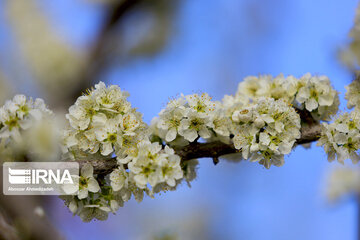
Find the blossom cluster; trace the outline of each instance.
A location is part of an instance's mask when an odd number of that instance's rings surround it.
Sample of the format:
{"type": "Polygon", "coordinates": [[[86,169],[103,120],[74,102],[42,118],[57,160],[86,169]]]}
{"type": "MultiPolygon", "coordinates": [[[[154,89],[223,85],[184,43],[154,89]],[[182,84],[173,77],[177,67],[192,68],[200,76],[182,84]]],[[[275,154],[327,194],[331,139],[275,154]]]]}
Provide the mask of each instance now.
{"type": "Polygon", "coordinates": [[[360,79],[356,78],[352,83],[347,86],[345,86],[346,91],[345,98],[348,102],[347,103],[347,107],[350,109],[354,107],[355,107],[356,111],[360,109],[360,79]]]}
{"type": "Polygon", "coordinates": [[[108,184],[105,183],[109,181],[109,176],[105,179],[96,179],[94,174],[92,165],[88,163],[82,167],[80,177],[74,186],[68,185],[63,190],[68,194],[73,194],[73,196],[69,195],[62,197],[72,213],[80,216],[80,217],[84,222],[88,222],[95,218],[99,220],[106,220],[110,212],[115,213],[121,205],[123,207],[124,202],[130,199],[133,193],[136,200],[141,201],[143,197],[143,192],[136,188],[128,186],[128,189],[120,192],[115,187],[114,189],[108,184]]]}
{"type": "Polygon", "coordinates": [[[134,195],[136,201],[141,201],[145,193],[152,198],[156,192],[175,190],[178,184],[184,179],[190,182],[194,177],[196,164],[181,164],[180,158],[171,147],[150,141],[150,132],[146,124],[142,121],[142,117],[131,105],[127,100],[128,94],[115,85],[107,86],[101,81],[95,88],[79,98],[74,105],[69,108],[69,112],[66,116],[69,121],[69,126],[64,135],[64,151],[69,158],[80,162],[84,160],[91,163],[92,159],[96,160],[111,161],[115,155],[119,166],[109,174],[105,176],[95,174],[90,164],[83,166],[79,180],[79,188],[69,188],[65,191],[73,196],[65,197],[65,203],[73,213],[79,215],[85,222],[95,218],[103,220],[109,212],[114,212],[134,195]]]}
{"type": "Polygon", "coordinates": [[[357,70],[360,62],[360,49],[359,45],[360,41],[360,3],[357,7],[355,16],[354,20],[354,24],[348,35],[349,35],[349,43],[340,51],[339,56],[340,59],[344,64],[346,66],[352,71],[357,70]]]}
{"type": "Polygon", "coordinates": [[[339,100],[337,91],[333,89],[327,76],[312,76],[308,73],[298,79],[292,76],[285,77],[281,74],[275,77],[270,75],[252,76],[246,77],[238,86],[237,96],[247,96],[250,100],[255,100],[260,97],[270,97],[276,99],[285,99],[288,103],[293,105],[300,110],[306,110],[311,113],[312,116],[315,120],[330,121],[330,117],[338,112],[339,100]]]}
{"type": "Polygon", "coordinates": [[[34,76],[34,80],[38,83],[42,90],[54,99],[65,99],[74,93],[74,86],[76,86],[81,78],[79,76],[85,69],[86,56],[79,51],[61,37],[61,34],[52,28],[45,14],[40,10],[35,2],[23,0],[9,2],[3,6],[7,13],[8,21],[12,24],[14,32],[14,36],[19,43],[19,47],[20,53],[26,62],[28,68],[34,76]],[[66,89],[66,91],[59,91],[59,89],[66,89]]]}
{"type": "Polygon", "coordinates": [[[23,158],[24,156],[30,160],[41,160],[46,158],[49,159],[55,154],[57,146],[57,134],[53,120],[53,114],[46,106],[43,100],[39,98],[34,100],[23,95],[15,95],[12,100],[8,100],[0,109],[0,159],[3,161],[12,161],[23,158]]]}
{"type": "Polygon", "coordinates": [[[172,100],[167,104],[166,108],[161,111],[158,118],[154,118],[152,122],[152,128],[154,133],[167,143],[171,145],[185,145],[196,140],[201,137],[206,140],[214,137],[225,138],[229,137],[230,133],[228,127],[230,123],[230,119],[226,117],[224,109],[221,107],[221,103],[219,102],[212,101],[210,96],[206,93],[201,93],[203,94],[182,95],[178,98],[172,100]]]}
{"type": "Polygon", "coordinates": [[[225,96],[222,102],[218,102],[212,101],[208,94],[204,93],[200,95],[196,94],[184,96],[169,102],[166,108],[161,111],[158,118],[155,118],[152,123],[155,134],[163,141],[171,145],[185,145],[197,140],[200,137],[208,142],[219,140],[228,144],[234,144],[235,148],[242,151],[242,155],[238,159],[244,158],[253,161],[257,161],[268,168],[273,164],[280,167],[283,163],[284,154],[289,154],[296,140],[300,135],[300,118],[293,107],[283,99],[266,98],[262,97],[256,98],[251,102],[240,94],[233,96],[225,96]]]}
{"type": "Polygon", "coordinates": [[[333,161],[336,157],[338,162],[343,163],[345,159],[350,159],[354,162],[352,163],[356,163],[360,160],[359,155],[357,152],[360,148],[360,121],[359,112],[354,111],[350,113],[345,113],[334,120],[334,122],[329,124],[325,123],[322,124],[323,128],[322,133],[317,145],[323,147],[328,156],[328,161],[333,161]]]}
{"type": "Polygon", "coordinates": [[[234,135],[233,141],[236,149],[242,150],[242,157],[251,161],[258,162],[268,168],[272,165],[279,166],[283,165],[284,161],[284,154],[289,154],[291,151],[296,139],[300,138],[300,117],[288,103],[282,99],[276,100],[272,98],[259,98],[257,101],[244,108],[235,111],[232,116],[232,131],[234,135]]]}
{"type": "Polygon", "coordinates": [[[171,187],[175,187],[176,183],[176,180],[179,180],[183,178],[183,173],[180,164],[180,157],[175,154],[174,150],[166,146],[164,150],[162,150],[162,146],[158,143],[143,142],[139,147],[139,151],[138,156],[129,163],[128,166],[131,172],[135,174],[134,179],[136,184],[139,188],[144,189],[148,183],[153,187],[160,183],[165,183],[171,187]]]}
{"type": "MultiPolygon", "coordinates": [[[[239,84],[239,89],[235,96],[226,96],[220,101],[215,101],[206,93],[201,94],[183,95],[170,101],[167,105],[152,122],[150,127],[143,122],[142,116],[127,100],[129,94],[114,85],[106,86],[102,81],[85,94],[79,97],[66,116],[69,124],[63,132],[62,145],[64,159],[78,161],[82,166],[81,173],[74,186],[67,186],[64,190],[69,196],[62,197],[73,214],[79,215],[84,222],[94,219],[105,220],[110,212],[114,213],[133,196],[138,201],[142,201],[145,194],[153,198],[157,193],[175,190],[185,180],[188,184],[195,179],[198,163],[196,159],[182,161],[177,153],[183,147],[198,141],[215,142],[219,141],[233,146],[238,160],[245,159],[262,164],[267,168],[284,165],[284,155],[290,153],[296,141],[300,136],[301,120],[297,110],[307,110],[315,120],[327,120],[331,114],[337,111],[338,97],[326,77],[313,77],[308,74],[299,79],[280,75],[274,78],[270,76],[249,77],[239,84]],[[116,168],[106,173],[94,172],[92,161],[115,161],[116,168]]],[[[27,100],[25,96],[19,95],[0,109],[0,148],[8,141],[17,141],[22,132],[43,116],[52,114],[41,100],[27,100]]],[[[324,132],[320,141],[331,156],[337,154],[340,161],[348,157],[358,160],[357,154],[359,134],[359,121],[354,114],[349,117],[344,115],[331,124],[324,124],[324,132]]]]}
{"type": "Polygon", "coordinates": [[[180,166],[180,159],[171,148],[167,147],[164,150],[159,143],[141,142],[139,148],[139,154],[136,160],[131,161],[126,165],[121,164],[109,174],[104,177],[94,173],[91,160],[81,168],[81,175],[75,185],[66,185],[65,192],[72,195],[63,196],[66,205],[74,215],[79,215],[82,220],[87,222],[93,219],[106,220],[109,213],[114,213],[134,196],[136,201],[141,202],[145,194],[153,198],[155,194],[163,191],[176,190],[176,187],[180,184],[182,179],[185,179],[188,183],[196,177],[196,172],[197,160],[188,161],[180,166]]]}
{"type": "Polygon", "coordinates": [[[102,156],[108,156],[114,153],[119,157],[124,157],[131,153],[136,152],[137,144],[146,137],[145,124],[142,120],[142,115],[135,110],[127,100],[128,93],[121,90],[117,85],[112,85],[108,87],[101,81],[99,84],[95,85],[95,89],[88,91],[88,93],[78,98],[75,104],[69,108],[69,112],[66,116],[70,124],[69,128],[64,133],[64,144],[69,152],[69,156],[76,159],[75,153],[79,150],[93,154],[100,152],[102,156]]]}
{"type": "Polygon", "coordinates": [[[360,39],[360,5],[357,6],[359,7],[357,7],[355,16],[354,21],[354,25],[352,29],[351,30],[350,35],[353,39],[358,40],[360,39]]]}

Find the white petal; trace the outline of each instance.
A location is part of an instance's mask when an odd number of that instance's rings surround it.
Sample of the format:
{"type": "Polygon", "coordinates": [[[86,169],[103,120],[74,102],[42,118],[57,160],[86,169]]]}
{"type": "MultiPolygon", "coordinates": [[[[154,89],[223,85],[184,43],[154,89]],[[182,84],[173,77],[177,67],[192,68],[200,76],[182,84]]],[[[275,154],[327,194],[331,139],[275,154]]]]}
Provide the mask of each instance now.
{"type": "Polygon", "coordinates": [[[189,130],[185,131],[184,138],[189,141],[192,142],[198,137],[197,131],[193,129],[191,130],[189,130]]]}
{"type": "Polygon", "coordinates": [[[322,106],[330,106],[332,105],[334,101],[334,97],[333,97],[329,94],[325,95],[323,95],[319,96],[319,104],[322,106]]]}
{"type": "Polygon", "coordinates": [[[78,208],[77,204],[75,200],[74,200],[70,202],[69,206],[69,210],[74,214],[75,214],[78,208]]]}
{"type": "Polygon", "coordinates": [[[207,127],[202,127],[199,132],[199,134],[202,138],[206,139],[211,137],[211,134],[207,127]]]}
{"type": "Polygon", "coordinates": [[[29,111],[29,113],[33,118],[34,116],[35,120],[40,120],[42,118],[42,114],[40,110],[38,109],[33,109],[29,111]]]}
{"type": "Polygon", "coordinates": [[[165,182],[171,187],[174,187],[176,184],[175,180],[173,179],[169,179],[165,182]]]}
{"type": "Polygon", "coordinates": [[[139,187],[141,188],[145,187],[145,186],[147,182],[146,177],[145,179],[144,175],[140,174],[135,176],[134,175],[134,179],[139,187]]]}
{"type": "Polygon", "coordinates": [[[343,123],[341,124],[337,124],[336,126],[336,130],[340,131],[341,132],[345,133],[349,132],[349,128],[348,128],[347,124],[343,123]]]}
{"type": "Polygon", "coordinates": [[[307,110],[311,112],[312,111],[318,107],[318,102],[313,98],[308,99],[305,103],[305,106],[307,110]]]}
{"type": "Polygon", "coordinates": [[[91,192],[98,192],[100,189],[98,182],[94,179],[96,178],[93,178],[93,177],[89,179],[88,184],[88,190],[91,192]]]}
{"type": "Polygon", "coordinates": [[[259,137],[260,143],[267,146],[267,144],[268,146],[270,142],[270,138],[268,134],[264,132],[261,132],[259,137]]]}
{"type": "Polygon", "coordinates": [[[107,119],[106,115],[102,113],[99,113],[93,116],[93,122],[99,124],[105,125],[107,120],[107,119]]]}
{"type": "Polygon", "coordinates": [[[86,189],[80,189],[78,194],[78,198],[81,199],[87,198],[88,194],[88,190],[86,189]]]}
{"type": "Polygon", "coordinates": [[[113,152],[114,150],[111,143],[107,142],[102,144],[101,153],[104,156],[106,156],[113,152]]]}
{"type": "Polygon", "coordinates": [[[73,183],[75,184],[64,184],[62,188],[65,193],[69,195],[73,195],[74,194],[79,190],[79,186],[78,183],[73,183]]]}
{"type": "Polygon", "coordinates": [[[334,136],[335,142],[339,144],[345,144],[347,141],[347,135],[343,133],[336,133],[334,136]]]}
{"type": "Polygon", "coordinates": [[[169,142],[173,141],[176,137],[177,133],[176,128],[171,128],[167,133],[165,139],[168,143],[169,142]]]}
{"type": "Polygon", "coordinates": [[[13,99],[14,102],[19,105],[24,105],[26,102],[26,96],[21,94],[17,94],[19,95],[15,95],[13,99]]]}

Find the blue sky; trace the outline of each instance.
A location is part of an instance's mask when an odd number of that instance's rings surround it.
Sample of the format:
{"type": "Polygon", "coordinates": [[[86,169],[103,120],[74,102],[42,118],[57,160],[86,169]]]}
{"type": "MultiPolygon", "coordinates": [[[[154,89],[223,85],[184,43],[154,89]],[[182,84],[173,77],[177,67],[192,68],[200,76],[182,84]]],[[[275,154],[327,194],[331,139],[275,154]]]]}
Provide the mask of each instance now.
{"type": "MultiPolygon", "coordinates": [[[[286,0],[222,0],[185,0],[179,5],[172,28],[174,33],[162,52],[154,57],[139,58],[117,65],[103,75],[103,80],[117,85],[131,93],[130,100],[144,115],[144,119],[148,123],[165,105],[169,97],[182,93],[187,94],[200,91],[206,91],[216,99],[221,99],[224,94],[235,94],[238,82],[248,75],[285,73],[299,76],[308,72],[328,75],[343,100],[344,86],[351,82],[351,74],[344,69],[336,58],[336,51],[346,42],[348,32],[352,26],[357,1],[313,0],[292,1],[286,0]]],[[[324,195],[324,181],[329,169],[338,164],[329,164],[322,149],[313,146],[312,149],[297,148],[285,159],[286,163],[282,168],[272,167],[269,171],[256,163],[242,162],[236,164],[223,161],[215,167],[208,159],[201,159],[198,177],[191,189],[183,185],[178,191],[164,194],[153,200],[148,198],[141,204],[131,201],[115,215],[105,222],[84,223],[63,209],[61,201],[57,201],[58,209],[51,215],[69,239],[119,239],[140,239],[139,231],[177,231],[176,227],[196,219],[200,230],[205,233],[206,239],[305,239],[356,239],[356,204],[350,200],[333,206],[328,203],[324,195]]],[[[59,32],[76,46],[84,49],[93,41],[100,23],[102,12],[94,5],[85,5],[79,1],[42,1],[59,32]]]]}

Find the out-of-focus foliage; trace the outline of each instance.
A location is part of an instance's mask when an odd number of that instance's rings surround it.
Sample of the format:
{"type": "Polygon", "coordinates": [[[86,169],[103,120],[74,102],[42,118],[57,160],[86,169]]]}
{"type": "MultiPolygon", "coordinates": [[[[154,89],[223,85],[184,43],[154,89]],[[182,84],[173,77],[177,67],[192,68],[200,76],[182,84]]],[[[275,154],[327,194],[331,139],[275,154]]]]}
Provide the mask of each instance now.
{"type": "Polygon", "coordinates": [[[209,216],[207,207],[203,208],[199,207],[201,208],[195,209],[189,209],[189,211],[185,213],[179,214],[175,218],[169,213],[165,211],[160,211],[151,215],[143,217],[139,223],[142,231],[138,233],[135,239],[140,240],[144,239],[159,240],[188,240],[195,239],[199,240],[212,239],[217,239],[206,231],[207,221],[209,216]],[[152,223],[157,222],[156,226],[152,223]]]}
{"type": "Polygon", "coordinates": [[[0,71],[0,105],[4,105],[2,104],[6,101],[5,100],[9,98],[12,92],[12,90],[2,73],[0,71]]]}
{"type": "Polygon", "coordinates": [[[167,0],[152,0],[148,1],[143,9],[139,14],[140,18],[135,22],[141,21],[143,26],[138,29],[128,29],[131,31],[137,31],[138,39],[130,45],[130,54],[137,56],[147,55],[151,56],[155,54],[161,50],[166,44],[172,30],[172,21],[169,20],[173,17],[174,11],[174,3],[178,2],[174,0],[171,1],[167,0]]]}
{"type": "MultiPolygon", "coordinates": [[[[16,50],[20,51],[20,56],[24,59],[27,66],[19,71],[30,71],[31,77],[50,102],[60,107],[63,100],[80,94],[79,89],[85,88],[98,81],[101,74],[106,71],[108,65],[119,65],[118,59],[128,60],[132,57],[153,56],[165,47],[172,29],[172,20],[177,0],[170,1],[162,0],[140,1],[125,13],[121,19],[115,21],[109,29],[104,20],[104,27],[100,23],[99,36],[83,52],[75,48],[69,40],[64,38],[60,32],[56,31],[56,22],[47,14],[45,6],[36,0],[19,0],[15,1],[7,1],[4,5],[4,9],[10,28],[17,41],[16,50]]],[[[99,11],[110,13],[125,1],[105,0],[83,0],[83,4],[99,4],[99,11]]]]}
{"type": "Polygon", "coordinates": [[[84,56],[70,45],[55,32],[49,21],[34,0],[18,0],[16,1],[7,1],[6,8],[7,16],[11,24],[11,28],[15,35],[20,49],[26,62],[29,66],[34,78],[46,93],[53,99],[61,99],[68,96],[74,88],[77,80],[84,67],[84,56]]]}
{"type": "Polygon", "coordinates": [[[330,173],[328,177],[326,193],[328,198],[331,202],[336,202],[343,198],[347,195],[351,195],[352,194],[357,196],[360,192],[360,170],[356,168],[343,167],[334,168],[330,173]]]}
{"type": "Polygon", "coordinates": [[[58,133],[61,128],[58,122],[56,122],[52,112],[46,106],[42,99],[37,99],[27,98],[23,95],[17,95],[11,100],[6,101],[5,105],[0,108],[0,162],[11,161],[28,161],[32,160],[39,161],[53,161],[58,159],[59,154],[58,141],[59,143],[58,133]]]}
{"type": "Polygon", "coordinates": [[[354,25],[350,32],[349,33],[350,42],[349,43],[345,48],[340,51],[339,56],[340,60],[350,69],[353,70],[357,69],[360,65],[360,5],[359,3],[357,10],[356,8],[356,13],[354,21],[354,25]]]}

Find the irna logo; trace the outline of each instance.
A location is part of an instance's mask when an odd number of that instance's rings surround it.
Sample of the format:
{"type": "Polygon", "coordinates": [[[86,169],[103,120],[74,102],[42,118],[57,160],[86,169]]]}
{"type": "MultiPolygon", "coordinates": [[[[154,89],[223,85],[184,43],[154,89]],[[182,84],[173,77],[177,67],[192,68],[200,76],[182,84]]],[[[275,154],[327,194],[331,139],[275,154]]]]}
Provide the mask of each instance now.
{"type": "Polygon", "coordinates": [[[55,170],[55,171],[51,169],[45,170],[47,169],[14,169],[8,168],[9,183],[14,184],[40,184],[38,183],[51,184],[55,183],[58,184],[72,184],[74,183],[71,177],[69,170],[66,169],[62,171],[59,169],[55,170]]]}
{"type": "Polygon", "coordinates": [[[70,195],[63,190],[70,187],[76,189],[73,191],[78,191],[79,171],[79,164],[76,162],[5,162],[3,165],[3,193],[6,195],[70,195]]]}

